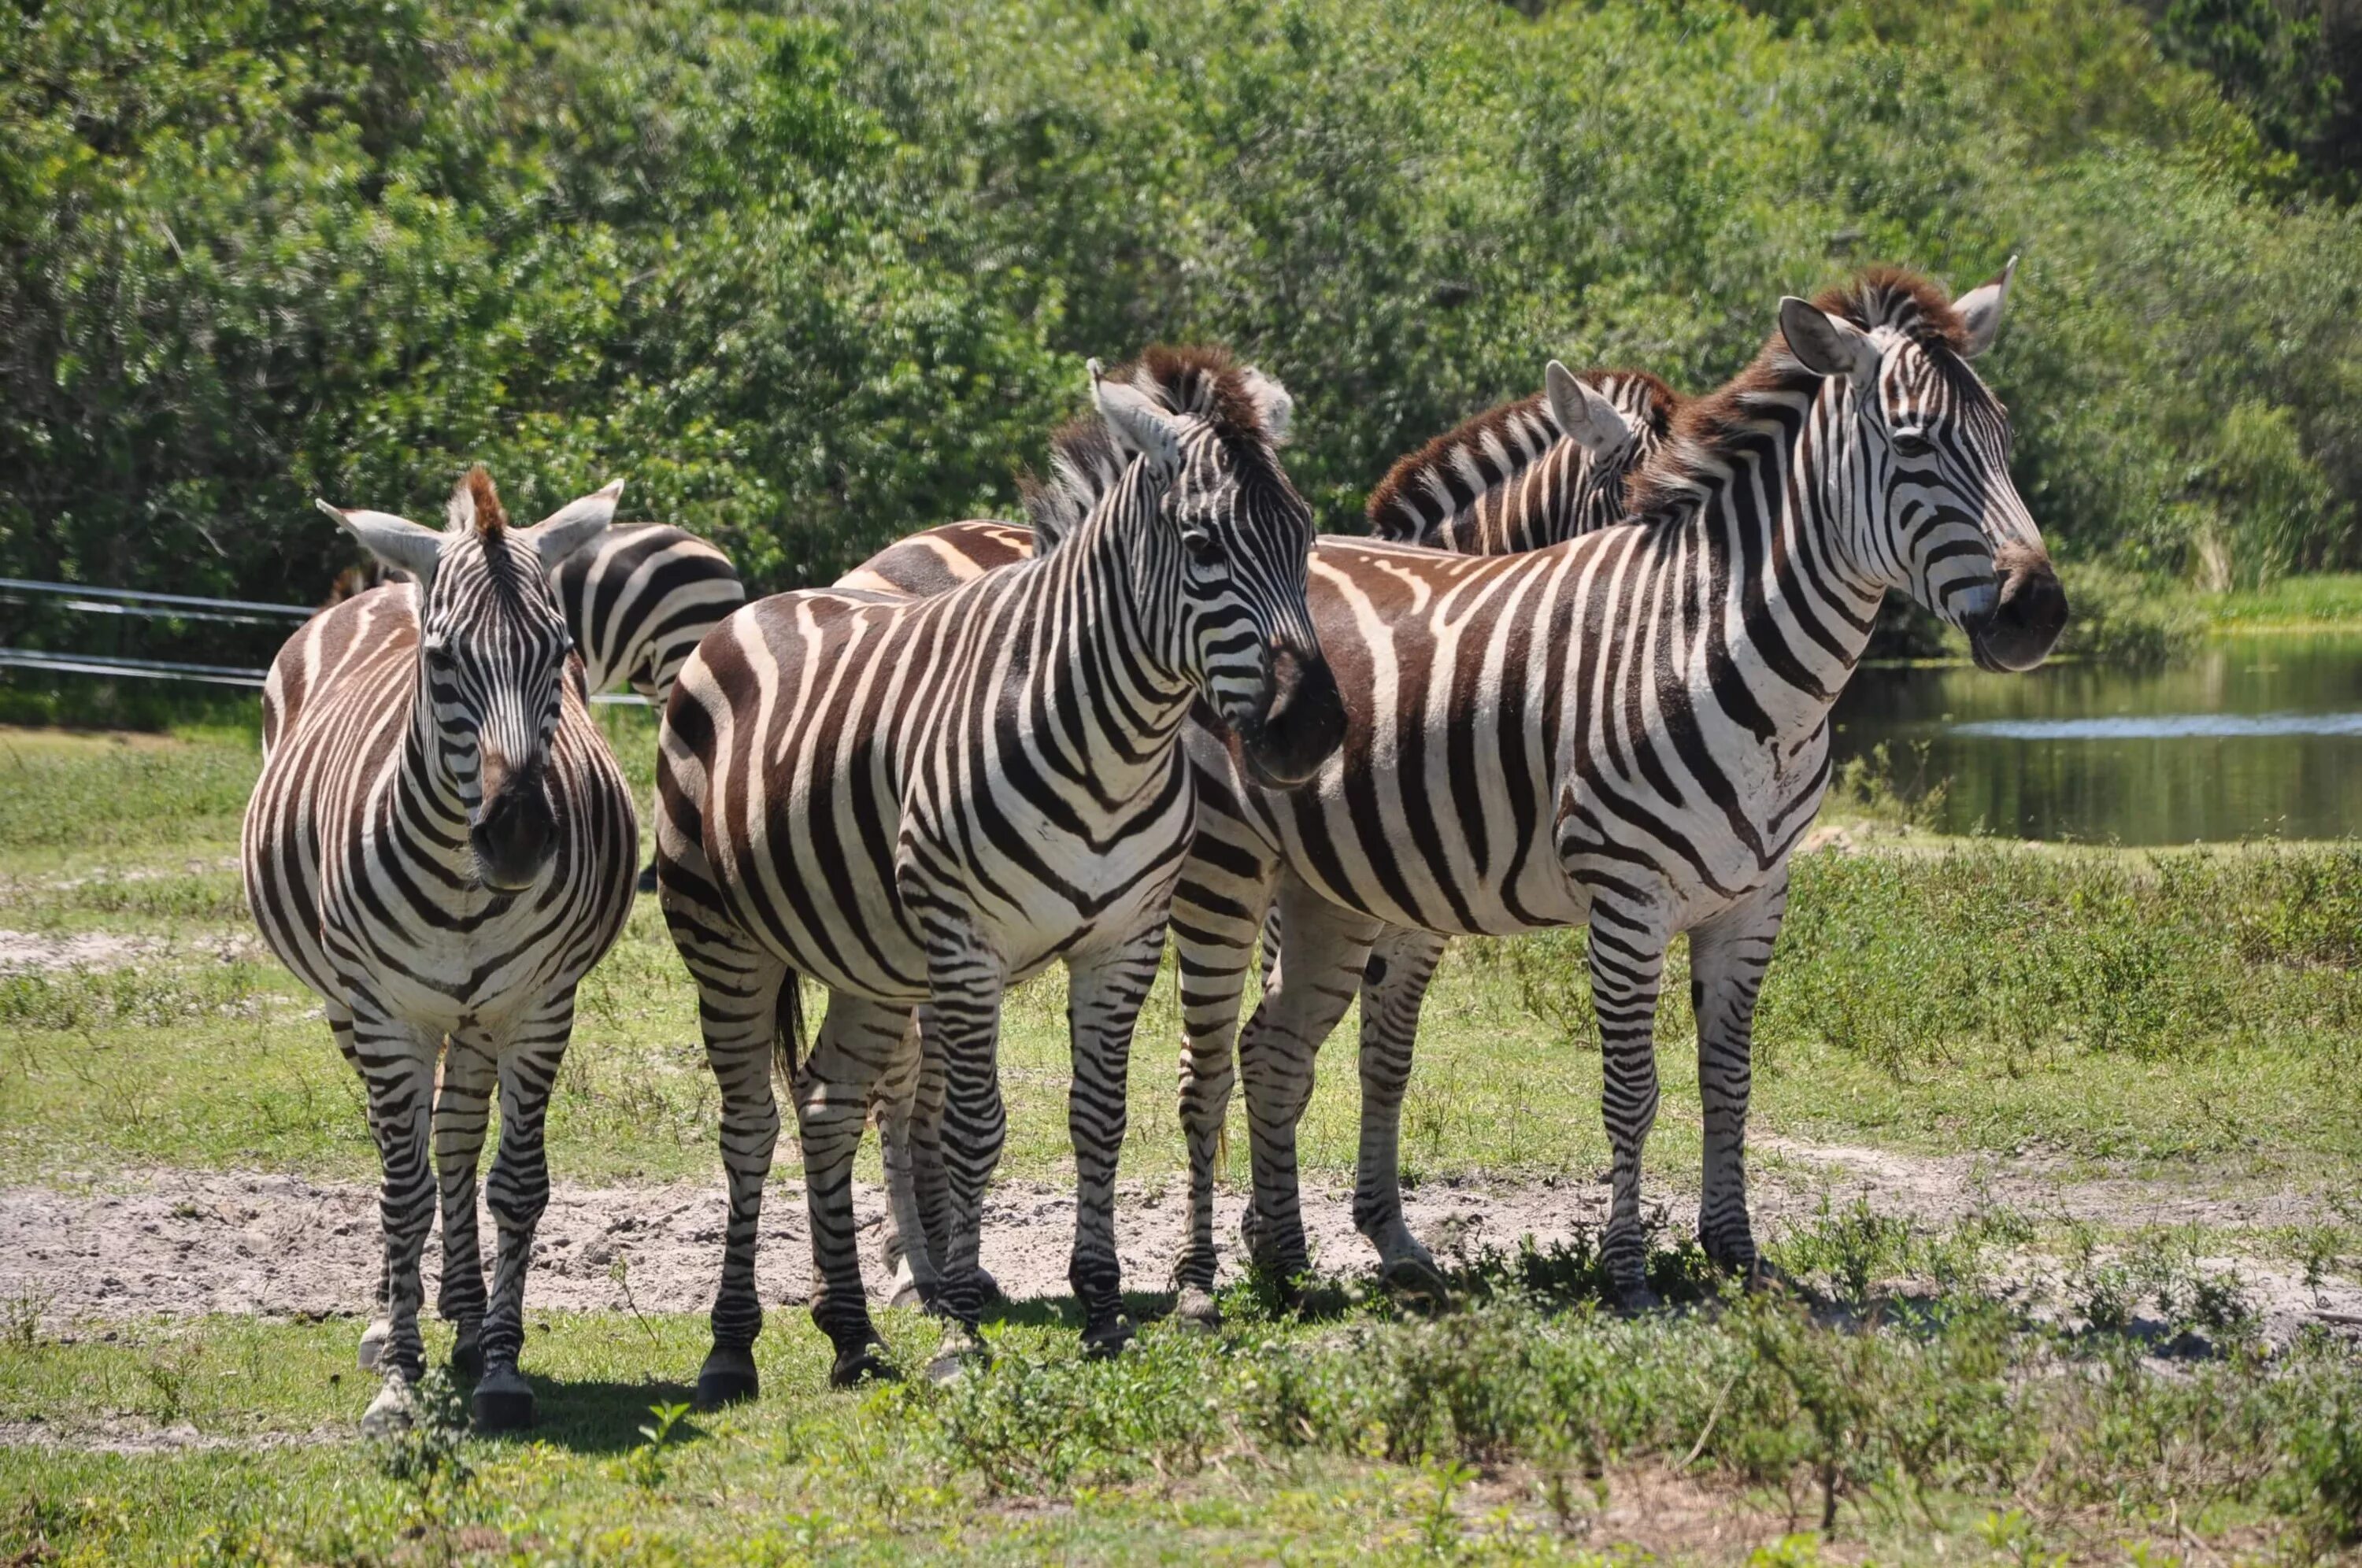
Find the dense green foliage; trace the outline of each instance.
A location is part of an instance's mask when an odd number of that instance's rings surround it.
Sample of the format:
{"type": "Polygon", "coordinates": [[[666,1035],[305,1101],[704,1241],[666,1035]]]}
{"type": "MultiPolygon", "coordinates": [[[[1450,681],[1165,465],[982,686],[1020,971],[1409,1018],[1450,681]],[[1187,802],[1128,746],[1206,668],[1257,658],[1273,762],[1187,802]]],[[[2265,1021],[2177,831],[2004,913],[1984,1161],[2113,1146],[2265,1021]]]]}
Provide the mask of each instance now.
{"type": "MultiPolygon", "coordinates": [[[[900,532],[1011,502],[1011,479],[1079,397],[1079,361],[1162,338],[1223,338],[1286,379],[1301,399],[1298,483],[1339,526],[1391,457],[1485,401],[1532,387],[1542,358],[1642,363],[1700,389],[1741,364],[1770,326],[1774,301],[1875,259],[1912,262],[1964,285],[2023,251],[2022,292],[1989,375],[2017,412],[2019,480],[2064,555],[2225,582],[2351,560],[2362,483],[2362,223],[2293,193],[2289,156],[2202,72],[2163,58],[2137,10],[2114,0],[1992,0],[1908,12],[1888,0],[1755,15],[1721,3],[1520,11],[1475,0],[1376,9],[1330,0],[1188,7],[1061,0],[918,0],[907,5],[323,0],[190,8],[156,0],[48,0],[0,19],[0,572],[312,600],[350,551],[305,505],[313,493],[429,516],[464,459],[490,460],[523,512],[624,474],[634,510],[713,534],[767,587],[824,578],[900,532]]],[[[2180,6],[2166,36],[2198,36],[2180,6]]]]}

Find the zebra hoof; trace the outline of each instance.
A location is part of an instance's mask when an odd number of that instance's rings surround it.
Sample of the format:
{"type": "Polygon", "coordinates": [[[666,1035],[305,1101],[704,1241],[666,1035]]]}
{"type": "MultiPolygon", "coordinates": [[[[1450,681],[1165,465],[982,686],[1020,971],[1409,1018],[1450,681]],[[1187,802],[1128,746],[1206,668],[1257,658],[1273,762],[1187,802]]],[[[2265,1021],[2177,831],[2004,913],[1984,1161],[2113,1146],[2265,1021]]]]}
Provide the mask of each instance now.
{"type": "Polygon", "coordinates": [[[1176,1325],[1194,1331],[1211,1332],[1218,1331],[1220,1325],[1220,1310],[1210,1292],[1198,1286],[1183,1286],[1177,1294],[1172,1319],[1176,1325]]]}
{"type": "Polygon", "coordinates": [[[1389,1291],[1408,1302],[1430,1310],[1440,1310],[1450,1304],[1450,1287],[1440,1271],[1429,1259],[1414,1256],[1402,1256],[1386,1263],[1382,1266],[1381,1278],[1389,1291]]]}
{"type": "Polygon", "coordinates": [[[1651,1312],[1662,1307],[1662,1298],[1643,1281],[1617,1286],[1614,1292],[1614,1309],[1619,1315],[1629,1317],[1651,1312]]]}
{"type": "Polygon", "coordinates": [[[358,1365],[360,1370],[372,1371],[376,1369],[392,1336],[392,1325],[389,1320],[380,1318],[368,1325],[360,1340],[358,1352],[358,1365]]]}
{"type": "Polygon", "coordinates": [[[411,1430],[414,1422],[414,1408],[408,1383],[398,1373],[389,1374],[359,1421],[362,1437],[375,1439],[390,1438],[411,1430]]]}
{"type": "Polygon", "coordinates": [[[870,1381],[891,1382],[900,1381],[900,1373],[879,1354],[879,1346],[866,1345],[857,1349],[840,1353],[832,1367],[829,1380],[833,1388],[850,1388],[870,1381]]]}
{"type": "Polygon", "coordinates": [[[930,1381],[939,1384],[951,1382],[965,1375],[972,1367],[978,1368],[989,1365],[991,1358],[989,1351],[975,1329],[954,1322],[946,1327],[941,1344],[927,1364],[926,1375],[930,1381]]]}
{"type": "Polygon", "coordinates": [[[1118,1311],[1104,1323],[1087,1327],[1082,1336],[1083,1353],[1086,1360],[1108,1360],[1119,1356],[1136,1338],[1137,1329],[1127,1316],[1118,1311]]]}
{"type": "Polygon", "coordinates": [[[908,1263],[906,1259],[896,1267],[887,1304],[893,1308],[923,1309],[931,1305],[933,1292],[932,1280],[923,1287],[913,1275],[908,1263]]]}
{"type": "Polygon", "coordinates": [[[754,1401],[759,1395],[759,1378],[750,1349],[725,1349],[717,1347],[711,1353],[700,1373],[693,1398],[698,1409],[711,1411],[736,1403],[754,1401]]]}
{"type": "Polygon", "coordinates": [[[973,1272],[980,1304],[999,1301],[1004,1298],[1003,1293],[993,1275],[978,1265],[973,1272]]]}
{"type": "Polygon", "coordinates": [[[450,1358],[450,1367],[455,1375],[471,1381],[480,1378],[484,1364],[480,1338],[476,1329],[463,1329],[455,1340],[450,1358]]]}
{"type": "Polygon", "coordinates": [[[531,1428],[536,1420],[535,1398],[528,1383],[513,1366],[492,1369],[484,1374],[475,1388],[471,1402],[473,1423],[479,1432],[492,1433],[522,1430],[531,1428]]]}

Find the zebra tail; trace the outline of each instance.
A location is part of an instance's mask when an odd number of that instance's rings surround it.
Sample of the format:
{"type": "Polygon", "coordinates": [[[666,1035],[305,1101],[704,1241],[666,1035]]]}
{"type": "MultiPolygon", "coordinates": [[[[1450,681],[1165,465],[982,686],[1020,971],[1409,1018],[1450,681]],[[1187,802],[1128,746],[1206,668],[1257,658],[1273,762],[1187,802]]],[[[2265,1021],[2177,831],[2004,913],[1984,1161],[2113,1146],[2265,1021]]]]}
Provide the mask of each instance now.
{"type": "Polygon", "coordinates": [[[774,1072],[781,1082],[791,1084],[797,1066],[804,1051],[805,1021],[801,993],[801,976],[789,969],[781,988],[776,1011],[774,1043],[774,1072]]]}

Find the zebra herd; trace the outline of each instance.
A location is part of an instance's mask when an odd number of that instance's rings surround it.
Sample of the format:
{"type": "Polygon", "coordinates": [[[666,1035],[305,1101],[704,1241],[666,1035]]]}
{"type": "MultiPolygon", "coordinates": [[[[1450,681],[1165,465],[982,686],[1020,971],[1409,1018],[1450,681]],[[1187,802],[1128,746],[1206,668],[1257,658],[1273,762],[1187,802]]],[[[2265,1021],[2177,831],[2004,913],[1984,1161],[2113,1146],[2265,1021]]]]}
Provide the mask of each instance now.
{"type": "Polygon", "coordinates": [[[2037,665],[2065,625],[2067,600],[2007,470],[2007,415],[1967,363],[1993,342],[2012,273],[1953,299],[1910,273],[1876,269],[1812,302],[1787,298],[1760,355],[1719,392],[1684,399],[1650,375],[1547,369],[1543,393],[1482,414],[1396,464],[1369,500],[1374,539],[1319,536],[1281,460],[1295,408],[1278,381],[1213,349],[1160,349],[1090,376],[1092,413],[1054,434],[1050,478],[1025,490],[1028,525],[957,522],[907,537],[832,586],[746,603],[724,558],[676,529],[611,529],[618,485],[515,528],[480,469],[463,479],[439,533],[379,513],[329,511],[379,559],[417,580],[371,590],[307,624],[275,660],[265,692],[265,764],[244,833],[247,889],[269,944],[322,997],[334,1035],[363,1077],[383,1168],[384,1268],[363,1358],[385,1375],[363,1427],[399,1427],[424,1367],[420,1256],[440,1199],[442,1294],[485,1428],[530,1423],[534,1398],[518,1370],[524,1265],[547,1191],[541,1124],[580,979],[622,930],[637,838],[632,801],[584,704],[609,679],[628,679],[663,704],[656,805],[657,897],[696,988],[704,1048],[720,1085],[729,1216],[701,1402],[756,1394],[755,1246],[786,1085],[803,1153],[813,1261],[811,1307],[843,1384],[884,1372],[855,1245],[851,1160],[872,1121],[886,1150],[891,1229],[913,1292],[943,1322],[942,1374],[981,1355],[980,1199],[1006,1129],[995,1052],[1007,987],[1059,962],[1069,971],[1076,1223],[1069,1272],[1093,1354],[1125,1343],[1112,1193],[1132,1029],[1169,940],[1178,961],[1190,1228],[1173,1275],[1184,1320],[1212,1320],[1214,1159],[1234,1087],[1244,1089],[1254,1187],[1242,1234],[1255,1264],[1291,1275],[1307,1264],[1294,1142],[1321,1043],[1359,996],[1363,1110],[1353,1219],[1398,1286],[1433,1290],[1440,1276],[1402,1216],[1397,1130],[1422,996],[1450,936],[1587,925],[1614,1165],[1603,1257],[1622,1302],[1645,1306],[1640,1154],[1658,1104],[1652,1029],[1667,946],[1689,935],[1705,1131],[1700,1241],[1719,1265],[1753,1275],[1743,1160],[1753,1007],[1786,901],[1789,858],[1828,781],[1828,715],[1893,589],[1962,630],[1986,669],[2037,665]],[[489,1296],[476,1243],[476,1168],[496,1087],[502,1138],[485,1192],[500,1234],[489,1296]],[[1264,998],[1241,1031],[1241,992],[1260,942],[1264,998]],[[829,997],[807,1049],[800,1000],[805,978],[829,997]]]}

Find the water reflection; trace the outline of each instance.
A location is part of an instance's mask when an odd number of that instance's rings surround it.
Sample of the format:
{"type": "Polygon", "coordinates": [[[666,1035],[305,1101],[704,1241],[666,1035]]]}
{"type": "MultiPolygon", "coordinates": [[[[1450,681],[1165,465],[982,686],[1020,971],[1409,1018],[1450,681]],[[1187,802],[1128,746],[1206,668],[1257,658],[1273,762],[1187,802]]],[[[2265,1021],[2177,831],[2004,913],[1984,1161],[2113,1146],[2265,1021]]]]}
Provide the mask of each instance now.
{"type": "Polygon", "coordinates": [[[1926,743],[1926,778],[1951,780],[1940,823],[1948,831],[2147,845],[2260,836],[2331,837],[2362,833],[2362,634],[2223,637],[2190,661],[2153,672],[2075,663],[2011,678],[1960,668],[1863,672],[1849,687],[1838,710],[1837,754],[1845,758],[1888,740],[1907,786],[1915,780],[1912,743],[1926,743]]]}

